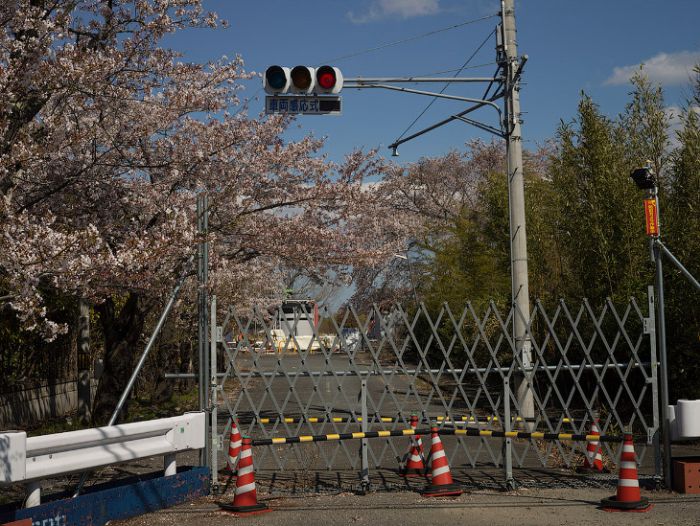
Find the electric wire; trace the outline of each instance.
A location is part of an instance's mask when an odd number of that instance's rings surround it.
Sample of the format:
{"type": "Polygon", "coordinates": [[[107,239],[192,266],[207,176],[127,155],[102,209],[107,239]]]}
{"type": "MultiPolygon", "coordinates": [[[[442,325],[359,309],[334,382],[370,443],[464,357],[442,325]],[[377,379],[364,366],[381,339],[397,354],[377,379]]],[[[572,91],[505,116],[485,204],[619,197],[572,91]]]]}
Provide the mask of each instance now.
{"type": "Polygon", "coordinates": [[[339,61],[388,48],[394,46],[421,39],[430,36],[486,20],[500,16],[496,13],[479,18],[468,20],[460,23],[428,32],[417,36],[409,37],[399,40],[378,45],[374,47],[351,53],[344,55],[322,62],[316,65],[330,64],[339,62],[339,61]]]}
{"type": "Polygon", "coordinates": [[[462,68],[455,68],[447,70],[443,70],[435,72],[427,73],[428,74],[413,75],[411,76],[420,77],[431,77],[444,74],[451,73],[459,72],[464,70],[468,70],[480,68],[494,65],[497,63],[494,61],[490,62],[466,67],[462,68]]]}
{"type": "MultiPolygon", "coordinates": [[[[408,132],[429,109],[434,104],[438,98],[436,95],[426,106],[421,112],[409,125],[394,142],[394,144],[403,138],[408,132]]],[[[462,66],[457,71],[453,76],[453,78],[457,77],[468,65],[475,56],[495,33],[496,29],[493,29],[487,36],[462,66]]],[[[449,82],[446,82],[442,89],[440,90],[439,94],[442,94],[449,86],[449,82]]]]}

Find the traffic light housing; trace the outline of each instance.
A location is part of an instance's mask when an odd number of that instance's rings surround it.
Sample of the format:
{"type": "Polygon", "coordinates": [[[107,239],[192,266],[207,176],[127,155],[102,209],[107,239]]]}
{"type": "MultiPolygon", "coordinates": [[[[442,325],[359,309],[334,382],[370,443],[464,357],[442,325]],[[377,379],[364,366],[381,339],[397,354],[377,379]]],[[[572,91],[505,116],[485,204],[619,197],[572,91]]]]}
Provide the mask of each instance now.
{"type": "Polygon", "coordinates": [[[315,82],[315,68],[299,65],[291,69],[290,74],[290,92],[297,93],[308,94],[314,92],[315,82]]]}
{"type": "Polygon", "coordinates": [[[639,168],[632,171],[630,176],[635,183],[639,189],[649,190],[653,190],[657,184],[655,175],[653,171],[648,167],[642,167],[644,168],[639,168]]]}
{"type": "Polygon", "coordinates": [[[317,89],[319,93],[329,93],[336,94],[340,92],[343,86],[343,76],[339,69],[328,65],[324,65],[316,69],[316,77],[317,89]]]}
{"type": "Polygon", "coordinates": [[[317,68],[301,65],[290,68],[274,65],[267,68],[263,78],[263,86],[266,92],[273,95],[290,93],[303,94],[336,94],[341,91],[343,84],[343,76],[339,69],[334,67],[325,65],[317,68]]]}
{"type": "Polygon", "coordinates": [[[289,68],[282,67],[277,65],[274,65],[267,68],[263,78],[263,86],[266,92],[272,94],[286,93],[288,91],[291,84],[290,72],[289,68]]]}

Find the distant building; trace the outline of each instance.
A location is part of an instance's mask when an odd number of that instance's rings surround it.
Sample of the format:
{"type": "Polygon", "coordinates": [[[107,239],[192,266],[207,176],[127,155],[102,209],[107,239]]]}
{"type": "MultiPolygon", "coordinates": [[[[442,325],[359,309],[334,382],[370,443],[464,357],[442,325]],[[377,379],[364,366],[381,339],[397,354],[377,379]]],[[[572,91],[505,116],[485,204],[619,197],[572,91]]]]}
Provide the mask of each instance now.
{"type": "Polygon", "coordinates": [[[312,339],[314,335],[314,330],[318,330],[319,320],[319,313],[317,304],[312,300],[286,300],[274,311],[275,317],[275,331],[278,335],[280,330],[284,336],[284,340],[289,340],[286,348],[296,350],[297,346],[303,350],[310,348],[318,350],[319,346],[318,339],[314,339],[312,344],[312,339]]]}

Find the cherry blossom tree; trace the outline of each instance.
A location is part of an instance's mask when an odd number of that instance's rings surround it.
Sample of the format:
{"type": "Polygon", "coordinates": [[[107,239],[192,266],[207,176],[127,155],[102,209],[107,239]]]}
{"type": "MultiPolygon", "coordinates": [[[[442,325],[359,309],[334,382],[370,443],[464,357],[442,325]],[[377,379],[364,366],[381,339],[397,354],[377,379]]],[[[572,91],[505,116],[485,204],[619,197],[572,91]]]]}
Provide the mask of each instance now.
{"type": "Polygon", "coordinates": [[[197,31],[222,25],[215,14],[206,12],[198,0],[8,0],[0,4],[0,223],[0,292],[4,313],[19,317],[26,330],[40,331],[49,340],[67,329],[47,317],[42,286],[91,301],[98,313],[104,337],[105,373],[98,391],[96,414],[98,421],[107,415],[131,371],[147,314],[160,305],[196,247],[194,208],[197,192],[208,192],[210,207],[211,285],[225,301],[248,301],[281,294],[280,262],[308,269],[369,265],[387,257],[402,242],[404,226],[389,212],[390,197],[363,184],[380,176],[387,168],[373,153],[352,152],[341,165],[332,163],[317,155],[323,142],[311,136],[290,143],[283,139],[288,118],[248,116],[240,96],[241,80],[250,78],[239,56],[194,65],[161,44],[164,36],[177,30],[197,31]]]}

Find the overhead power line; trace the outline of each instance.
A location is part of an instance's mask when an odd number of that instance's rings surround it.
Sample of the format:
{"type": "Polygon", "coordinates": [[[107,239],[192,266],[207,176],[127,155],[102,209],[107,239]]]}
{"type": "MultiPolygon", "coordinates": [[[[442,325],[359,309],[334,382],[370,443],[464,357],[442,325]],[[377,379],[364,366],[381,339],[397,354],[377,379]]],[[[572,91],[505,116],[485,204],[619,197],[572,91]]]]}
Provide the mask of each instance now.
{"type": "MultiPolygon", "coordinates": [[[[457,77],[468,65],[471,61],[495,33],[495,28],[487,36],[461,67],[456,72],[452,77],[457,77]]],[[[405,136],[405,135],[418,121],[428,110],[439,97],[434,97],[421,112],[409,125],[394,142],[398,141],[405,136]]],[[[439,94],[442,94],[449,86],[449,82],[447,82],[440,91],[439,94]]]]}
{"type": "Polygon", "coordinates": [[[431,31],[420,35],[409,37],[399,40],[378,45],[374,47],[351,53],[321,62],[319,65],[326,64],[333,64],[346,59],[381,50],[390,47],[421,39],[437,34],[455,29],[499,16],[497,13],[475,19],[467,20],[463,22],[431,31]]]}

